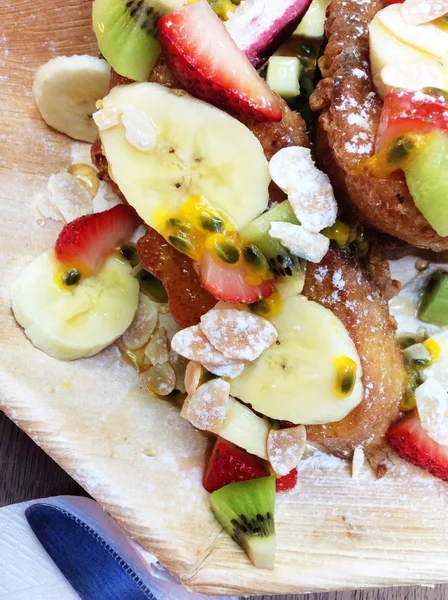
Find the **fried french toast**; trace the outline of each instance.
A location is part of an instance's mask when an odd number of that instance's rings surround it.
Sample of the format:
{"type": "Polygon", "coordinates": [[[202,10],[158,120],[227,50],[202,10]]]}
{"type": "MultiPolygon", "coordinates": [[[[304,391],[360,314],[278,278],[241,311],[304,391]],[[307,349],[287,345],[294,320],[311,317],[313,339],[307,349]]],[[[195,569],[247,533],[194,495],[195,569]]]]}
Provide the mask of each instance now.
{"type": "Polygon", "coordinates": [[[316,155],[319,164],[329,175],[341,205],[346,203],[364,223],[373,228],[401,239],[416,247],[427,248],[439,252],[448,249],[448,237],[439,236],[415,205],[402,171],[396,171],[388,177],[377,177],[362,167],[367,159],[373,155],[383,104],[375,89],[369,59],[369,25],[374,17],[386,4],[381,0],[360,3],[355,0],[333,0],[327,10],[325,30],[328,41],[325,51],[321,68],[326,77],[319,82],[310,100],[310,107],[319,113],[316,144],[316,155]]]}

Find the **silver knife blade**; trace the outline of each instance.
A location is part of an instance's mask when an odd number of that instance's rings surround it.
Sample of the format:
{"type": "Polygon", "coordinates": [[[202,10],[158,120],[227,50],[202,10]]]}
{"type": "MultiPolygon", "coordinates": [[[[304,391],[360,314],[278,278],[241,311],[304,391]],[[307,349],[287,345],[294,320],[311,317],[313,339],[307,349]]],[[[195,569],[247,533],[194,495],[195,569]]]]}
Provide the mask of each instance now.
{"type": "Polygon", "coordinates": [[[78,594],[82,600],[158,600],[138,575],[98,533],[80,519],[64,509],[45,503],[36,503],[26,509],[25,516],[32,530],[50,557],[78,594]]]}

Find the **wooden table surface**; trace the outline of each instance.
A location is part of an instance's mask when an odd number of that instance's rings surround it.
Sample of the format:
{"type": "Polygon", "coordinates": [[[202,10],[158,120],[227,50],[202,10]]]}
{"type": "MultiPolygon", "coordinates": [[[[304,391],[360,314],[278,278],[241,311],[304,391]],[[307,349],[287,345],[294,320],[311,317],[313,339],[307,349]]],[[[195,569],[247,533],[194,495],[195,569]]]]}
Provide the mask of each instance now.
{"type": "MultiPolygon", "coordinates": [[[[7,418],[0,412],[0,506],[6,505],[32,499],[64,494],[85,495],[81,487],[72,479],[50,458],[7,418]]],[[[362,590],[351,592],[328,593],[294,596],[267,596],[257,600],[441,600],[448,600],[448,585],[431,588],[423,588],[415,587],[374,590],[362,590]]]]}

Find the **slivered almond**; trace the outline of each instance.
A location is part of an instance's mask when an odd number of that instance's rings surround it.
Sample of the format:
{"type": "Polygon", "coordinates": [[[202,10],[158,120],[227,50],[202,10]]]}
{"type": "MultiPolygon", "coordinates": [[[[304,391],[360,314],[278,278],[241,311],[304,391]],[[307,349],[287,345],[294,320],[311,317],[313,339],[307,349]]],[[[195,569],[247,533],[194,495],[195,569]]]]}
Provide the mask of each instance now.
{"type": "MultiPolygon", "coordinates": [[[[252,361],[259,357],[264,350],[274,343],[277,338],[277,332],[271,323],[260,316],[244,311],[233,309],[213,309],[201,317],[200,327],[212,345],[226,357],[229,365],[229,359],[240,361],[252,361]]],[[[211,363],[208,357],[204,357],[204,362],[211,363]]]]}
{"type": "Polygon", "coordinates": [[[316,263],[320,262],[328,251],[330,243],[328,238],[319,233],[312,233],[300,225],[296,225],[291,223],[281,222],[272,222],[270,227],[269,234],[274,238],[279,239],[281,243],[289,249],[291,253],[306,260],[316,263]]]}
{"type": "Polygon", "coordinates": [[[182,330],[175,334],[171,342],[172,348],[180,355],[190,360],[201,363],[205,362],[212,366],[225,366],[235,361],[230,360],[221,352],[213,346],[204,334],[200,327],[197,325],[182,330]]]}
{"type": "Polygon", "coordinates": [[[139,299],[139,305],[134,320],[126,332],[122,335],[122,342],[125,348],[129,350],[136,350],[143,347],[150,339],[157,324],[158,316],[157,309],[152,301],[144,294],[140,292],[139,299]]]}
{"type": "Polygon", "coordinates": [[[143,381],[150,391],[161,396],[167,396],[174,390],[176,378],[172,366],[167,362],[162,365],[157,365],[150,367],[150,369],[142,374],[142,379],[143,381]]]}
{"type": "Polygon", "coordinates": [[[363,467],[365,459],[363,448],[360,446],[356,446],[354,450],[352,461],[352,478],[357,478],[359,475],[363,467]]]}
{"type": "Polygon", "coordinates": [[[306,431],[304,425],[300,425],[290,428],[277,430],[271,429],[268,436],[267,445],[267,455],[272,467],[277,474],[281,476],[287,475],[290,471],[298,465],[304,452],[306,444],[306,431]]]}
{"type": "Polygon", "coordinates": [[[167,334],[165,328],[161,327],[152,335],[150,340],[145,349],[145,356],[148,358],[152,365],[161,364],[167,363],[169,359],[168,350],[168,343],[167,334]]]}
{"type": "Polygon", "coordinates": [[[222,379],[213,379],[198,388],[187,401],[186,415],[188,419],[197,429],[204,430],[211,430],[220,427],[225,419],[229,400],[230,384],[222,379]]]}
{"type": "Polygon", "coordinates": [[[204,363],[203,365],[206,370],[215,375],[222,377],[226,377],[232,379],[236,377],[241,374],[244,368],[245,363],[238,363],[222,366],[215,366],[204,363]]]}
{"type": "Polygon", "coordinates": [[[185,373],[185,377],[184,382],[186,391],[188,395],[192,395],[196,390],[199,386],[200,381],[203,374],[204,370],[201,364],[194,361],[190,361],[187,365],[185,373]]]}

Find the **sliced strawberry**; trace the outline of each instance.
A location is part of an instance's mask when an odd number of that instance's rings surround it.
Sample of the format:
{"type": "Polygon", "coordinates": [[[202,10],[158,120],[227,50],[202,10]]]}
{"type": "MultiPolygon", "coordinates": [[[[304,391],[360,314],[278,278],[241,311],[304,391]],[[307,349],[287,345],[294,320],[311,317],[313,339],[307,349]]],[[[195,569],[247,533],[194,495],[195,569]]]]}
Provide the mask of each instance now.
{"type": "Polygon", "coordinates": [[[205,253],[199,265],[199,276],[203,287],[217,299],[229,302],[241,302],[249,304],[256,302],[271,295],[274,290],[274,287],[271,281],[265,281],[258,285],[252,285],[246,282],[247,273],[243,265],[240,266],[228,265],[218,259],[213,257],[210,253],[205,253]]]}
{"type": "Polygon", "coordinates": [[[200,0],[163,17],[158,21],[159,39],[169,65],[186,90],[195,96],[243,118],[254,119],[258,121],[281,121],[282,113],[279,98],[273,93],[232,39],[226,28],[211,8],[206,0],[200,0]]]}
{"type": "Polygon", "coordinates": [[[286,40],[291,36],[309,7],[311,0],[245,0],[239,6],[227,23],[227,29],[237,45],[246,55],[255,68],[259,68],[280,46],[286,40]]]}
{"type": "Polygon", "coordinates": [[[389,444],[401,458],[427,471],[433,475],[445,481],[448,481],[448,446],[441,445],[436,442],[425,432],[417,415],[415,412],[411,412],[387,431],[386,438],[389,444]]]}
{"type": "Polygon", "coordinates": [[[109,254],[121,243],[129,240],[141,221],[136,212],[127,205],[120,204],[106,211],[81,217],[67,224],[60,233],[55,244],[55,252],[57,259],[66,264],[77,268],[83,267],[94,273],[100,268],[102,263],[109,254]]]}
{"type": "Polygon", "coordinates": [[[288,491],[292,489],[296,486],[298,478],[298,472],[296,468],[293,468],[288,474],[278,478],[276,481],[276,491],[279,492],[288,491]]]}
{"type": "Polygon", "coordinates": [[[246,480],[264,477],[269,474],[264,462],[259,458],[246,452],[246,451],[231,443],[221,438],[218,438],[213,449],[212,453],[203,478],[203,485],[205,489],[211,493],[233,482],[246,480]]]}

